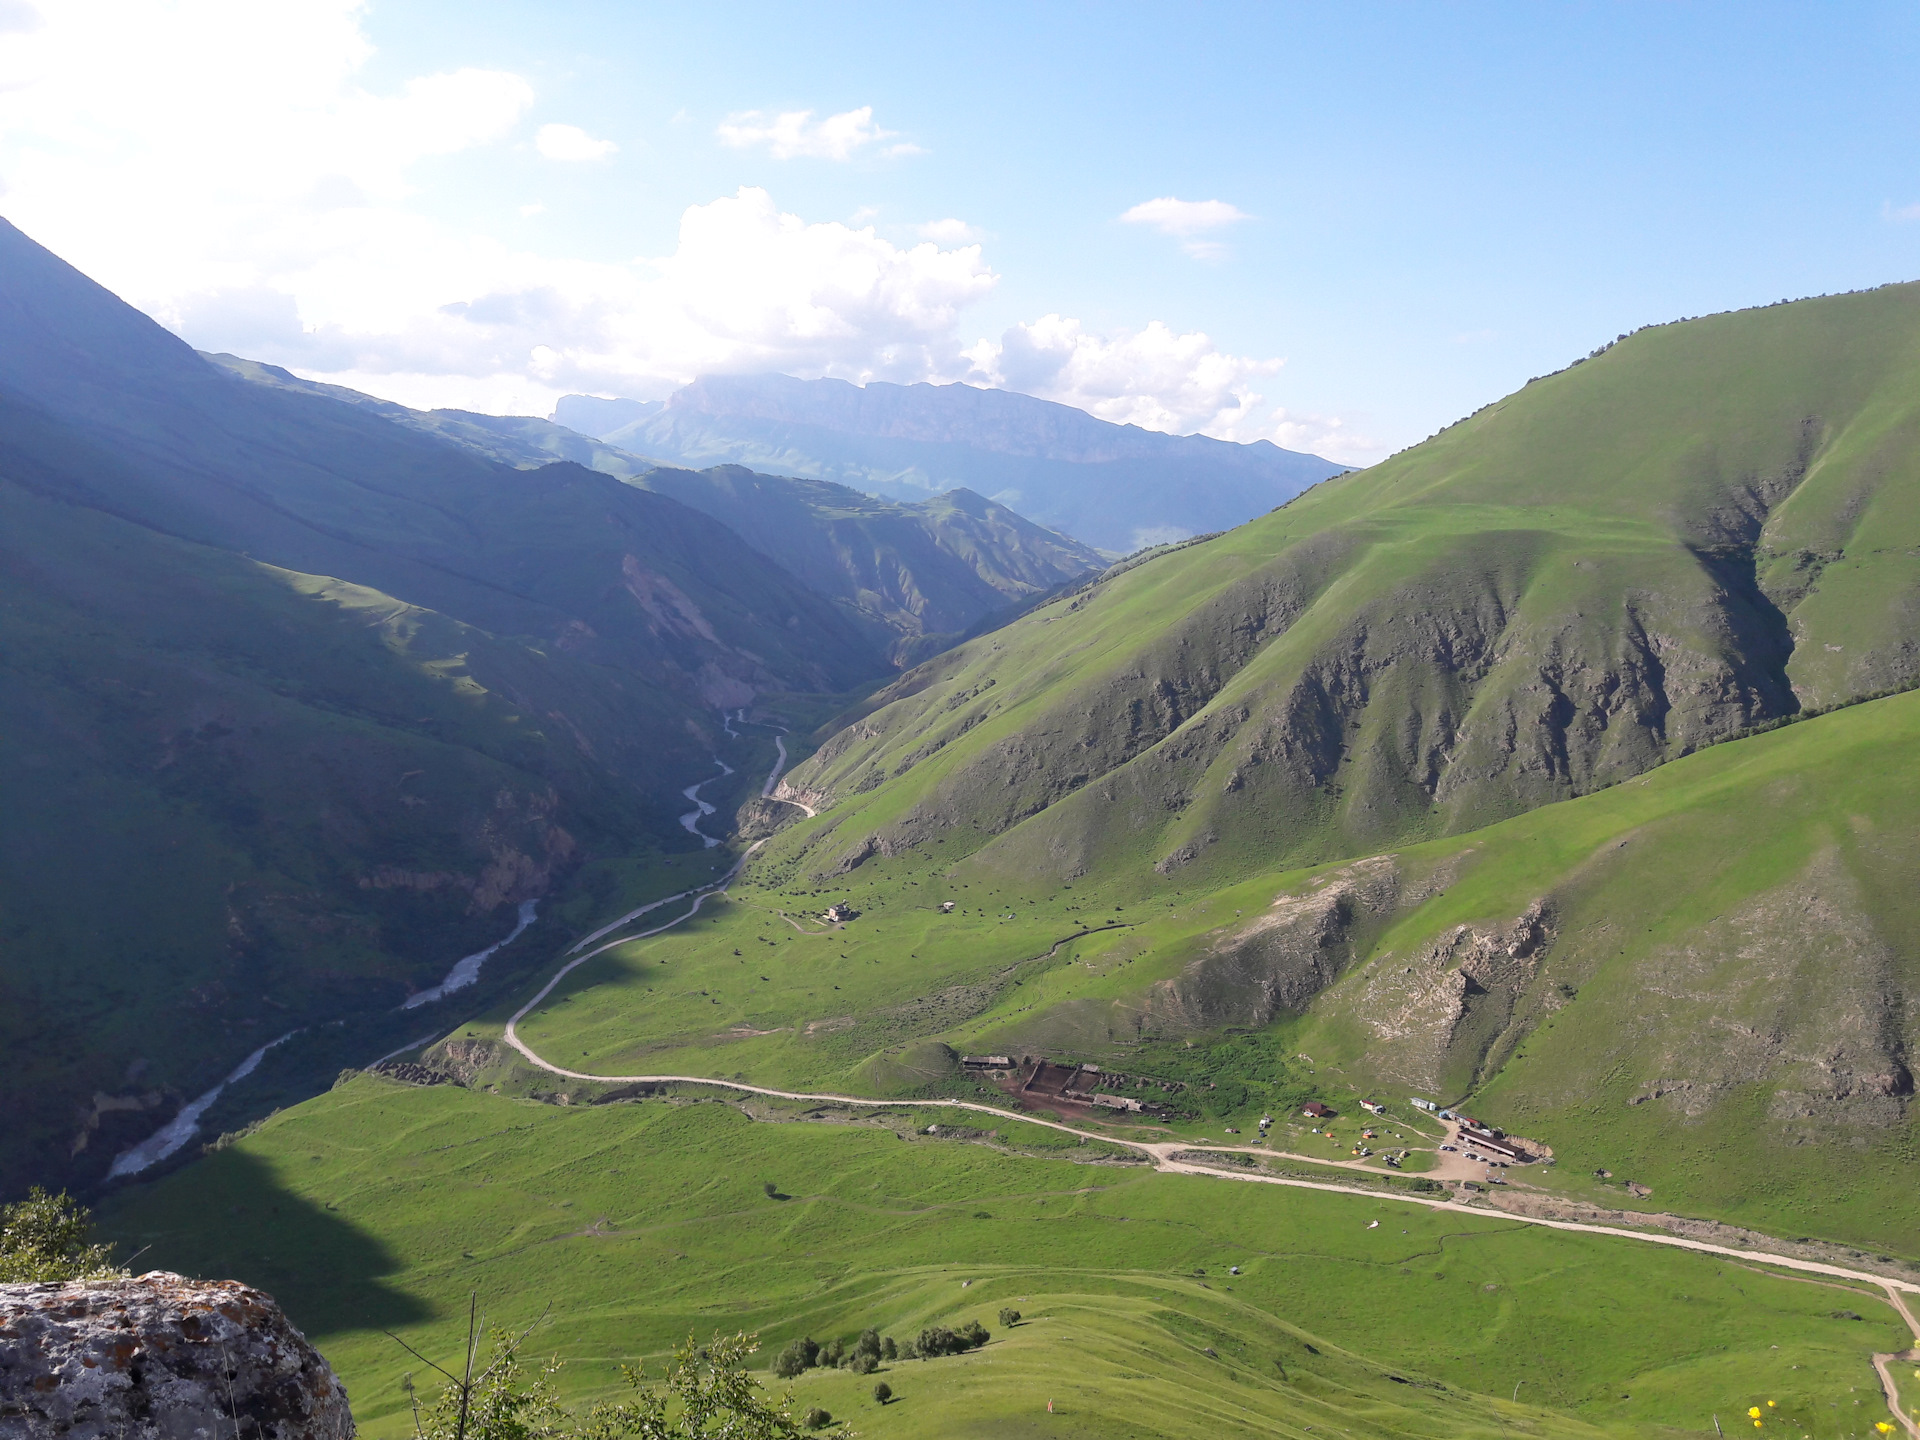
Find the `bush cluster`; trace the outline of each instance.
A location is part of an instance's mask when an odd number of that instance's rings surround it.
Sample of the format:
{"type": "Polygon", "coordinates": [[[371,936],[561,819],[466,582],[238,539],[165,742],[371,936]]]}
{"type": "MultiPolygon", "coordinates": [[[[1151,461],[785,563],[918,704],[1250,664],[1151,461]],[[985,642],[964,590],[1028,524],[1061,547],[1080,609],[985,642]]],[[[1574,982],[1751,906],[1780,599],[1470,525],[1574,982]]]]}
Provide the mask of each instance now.
{"type": "MultiPolygon", "coordinates": [[[[924,1328],[917,1338],[898,1343],[893,1336],[882,1336],[875,1327],[866,1328],[851,1344],[838,1339],[823,1344],[808,1336],[790,1341],[773,1360],[773,1373],[780,1378],[791,1379],[811,1368],[844,1368],[861,1375],[872,1373],[882,1362],[932,1358],[963,1353],[985,1344],[992,1333],[977,1320],[970,1320],[956,1330],[941,1326],[924,1328]]],[[[1016,1311],[1002,1310],[1003,1323],[1010,1325],[1018,1318],[1016,1311]]]]}

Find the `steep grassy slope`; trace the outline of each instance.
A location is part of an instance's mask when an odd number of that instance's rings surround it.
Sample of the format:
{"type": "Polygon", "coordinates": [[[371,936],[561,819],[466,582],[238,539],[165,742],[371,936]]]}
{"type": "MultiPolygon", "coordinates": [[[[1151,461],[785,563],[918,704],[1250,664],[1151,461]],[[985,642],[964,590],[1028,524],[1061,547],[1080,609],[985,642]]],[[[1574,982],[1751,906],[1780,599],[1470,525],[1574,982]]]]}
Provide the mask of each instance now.
{"type": "Polygon", "coordinates": [[[454,1348],[471,1292],[496,1322],[529,1322],[554,1303],[538,1346],[573,1358],[560,1379],[573,1401],[609,1390],[619,1361],[658,1355],[691,1331],[758,1329],[771,1352],[793,1335],[849,1339],[867,1324],[906,1338],[928,1325],[984,1321],[994,1340],[968,1358],[893,1364],[881,1373],[900,1397],[882,1411],[868,1398],[873,1378],[810,1371],[795,1386],[800,1405],[822,1405],[872,1436],[1040,1435],[1209,1437],[1219,1435],[1631,1436],[1698,1432],[1768,1399],[1795,1435],[1840,1440],[1885,1417],[1867,1355],[1907,1343],[1885,1302],[1859,1290],[1774,1278],[1756,1268],[1624,1241],[1556,1233],[1398,1203],[1157,1174],[1032,1152],[1015,1124],[989,1145],[928,1136],[901,1114],[870,1124],[753,1122],[728,1105],[649,1102],[567,1107],[357,1078],[164,1182],[122,1193],[105,1212],[109,1226],[158,1266],[241,1277],[273,1292],[343,1373],[363,1431],[378,1438],[407,1432],[402,1373],[419,1370],[380,1330],[391,1329],[438,1359],[454,1348]],[[996,1318],[1006,1304],[1026,1317],[1010,1332],[996,1318]]]}
{"type": "Polygon", "coordinates": [[[1344,467],[1319,457],[1286,451],[1264,441],[1241,445],[1197,435],[1175,436],[1100,420],[1073,408],[1024,395],[963,385],[901,385],[767,376],[707,376],[675,393],[664,405],[629,420],[621,409],[586,397],[565,397],[554,418],[618,445],[699,467],[728,463],[835,482],[907,502],[960,486],[984,494],[1045,525],[1115,554],[1240,524],[1344,467]]]}
{"type": "Polygon", "coordinates": [[[524,472],[476,458],[354,407],[237,381],[13,230],[0,225],[0,698],[5,715],[0,1035],[12,1074],[0,1112],[0,1188],[97,1178],[130,1129],[149,1130],[265,1040],[296,1026],[386,1008],[512,926],[517,903],[555,893],[583,863],[695,842],[675,825],[677,791],[711,768],[718,709],[776,691],[839,691],[884,672],[884,654],[841,612],[705,515],[569,463],[524,472]]]}
{"type": "Polygon", "coordinates": [[[1208,882],[1467,829],[1631,775],[1766,718],[1913,682],[1920,664],[1911,635],[1920,582],[1920,284],[1649,328],[1571,370],[1533,384],[1386,464],[1319,486],[1274,515],[1126,571],[907,674],[791,777],[794,787],[837,804],[831,836],[806,863],[820,874],[943,836],[1004,871],[1059,876],[1191,867],[1208,882]]]}
{"type": "Polygon", "coordinates": [[[896,656],[939,649],[992,613],[1036,596],[1105,565],[1099,553],[966,490],[954,490],[914,504],[896,504],[831,482],[759,474],[728,464],[701,471],[676,469],[541,419],[447,411],[419,412],[346,389],[302,380],[279,368],[224,355],[207,357],[233,373],[263,386],[336,399],[492,459],[525,467],[565,460],[609,474],[654,493],[665,494],[719,521],[820,594],[839,601],[896,656]]]}

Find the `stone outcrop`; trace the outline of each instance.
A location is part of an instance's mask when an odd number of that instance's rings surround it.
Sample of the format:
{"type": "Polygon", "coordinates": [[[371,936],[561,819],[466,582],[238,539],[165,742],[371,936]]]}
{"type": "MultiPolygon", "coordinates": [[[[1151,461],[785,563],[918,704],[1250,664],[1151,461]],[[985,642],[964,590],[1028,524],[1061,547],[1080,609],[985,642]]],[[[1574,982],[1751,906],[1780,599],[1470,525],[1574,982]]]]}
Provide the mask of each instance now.
{"type": "Polygon", "coordinates": [[[73,1437],[77,1440],[331,1440],[350,1440],[356,1432],[344,1388],[322,1356],[293,1328],[270,1296],[235,1281],[201,1282],[158,1270],[133,1279],[0,1285],[0,1440],[73,1437]]]}

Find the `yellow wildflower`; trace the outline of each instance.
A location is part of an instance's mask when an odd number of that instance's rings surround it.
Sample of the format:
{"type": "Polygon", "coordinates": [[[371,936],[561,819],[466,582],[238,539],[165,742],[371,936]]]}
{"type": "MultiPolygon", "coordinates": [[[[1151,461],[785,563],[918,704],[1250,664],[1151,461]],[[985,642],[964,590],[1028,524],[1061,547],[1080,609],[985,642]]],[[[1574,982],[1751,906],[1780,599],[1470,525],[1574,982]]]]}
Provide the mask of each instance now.
{"type": "Polygon", "coordinates": [[[1755,1419],[1759,1419],[1762,1413],[1759,1407],[1755,1406],[1749,1408],[1748,1413],[1749,1417],[1755,1419]]]}

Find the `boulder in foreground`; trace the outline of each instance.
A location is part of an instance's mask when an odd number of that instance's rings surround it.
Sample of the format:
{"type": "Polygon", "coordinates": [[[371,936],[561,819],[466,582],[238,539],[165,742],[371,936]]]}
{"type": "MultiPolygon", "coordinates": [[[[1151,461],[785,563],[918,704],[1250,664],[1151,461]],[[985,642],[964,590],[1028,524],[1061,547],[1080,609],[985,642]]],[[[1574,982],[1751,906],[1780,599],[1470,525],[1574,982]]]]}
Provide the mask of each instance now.
{"type": "Polygon", "coordinates": [[[81,1440],[349,1440],[356,1431],[344,1388],[322,1356],[291,1326],[271,1296],[235,1281],[202,1282],[158,1271],[130,1279],[0,1285],[0,1440],[71,1436],[81,1440]]]}

